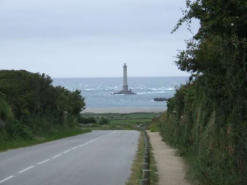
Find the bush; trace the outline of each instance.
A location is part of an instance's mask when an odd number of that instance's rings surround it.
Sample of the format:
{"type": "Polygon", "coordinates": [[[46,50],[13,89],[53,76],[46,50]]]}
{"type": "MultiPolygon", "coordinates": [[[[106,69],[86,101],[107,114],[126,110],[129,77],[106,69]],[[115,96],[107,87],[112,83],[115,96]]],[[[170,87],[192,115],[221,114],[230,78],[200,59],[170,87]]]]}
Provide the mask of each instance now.
{"type": "Polygon", "coordinates": [[[0,120],[4,121],[11,120],[15,117],[14,116],[12,112],[11,108],[7,103],[1,96],[1,93],[0,96],[0,120]]]}
{"type": "Polygon", "coordinates": [[[80,91],[76,90],[72,92],[60,86],[56,87],[52,86],[52,81],[50,77],[44,74],[32,73],[22,70],[18,71],[0,70],[0,132],[4,134],[5,137],[14,138],[22,137],[27,139],[32,137],[37,133],[42,132],[47,132],[51,129],[58,126],[62,127],[67,126],[73,127],[77,125],[77,119],[81,112],[85,107],[85,103],[80,91]]]}
{"type": "Polygon", "coordinates": [[[25,125],[20,123],[19,121],[15,120],[10,122],[9,122],[6,127],[6,130],[9,135],[10,138],[13,139],[17,139],[19,137],[26,139],[31,139],[33,136],[31,129],[25,125]]]}
{"type": "Polygon", "coordinates": [[[175,30],[184,22],[190,23],[194,19],[198,19],[200,23],[200,27],[197,32],[191,40],[187,42],[187,48],[179,53],[177,59],[176,63],[179,69],[192,73],[190,79],[187,85],[181,87],[173,98],[168,101],[168,110],[161,126],[162,135],[166,141],[179,148],[180,153],[193,156],[193,164],[197,176],[203,184],[218,185],[243,185],[247,184],[247,123],[247,70],[246,66],[247,62],[247,34],[246,30],[247,26],[246,17],[247,6],[246,1],[234,0],[235,1],[213,0],[198,0],[194,1],[186,0],[187,9],[184,11],[184,15],[179,21],[175,30]]]}
{"type": "Polygon", "coordinates": [[[78,122],[82,124],[85,124],[96,123],[96,119],[93,117],[85,117],[81,116],[78,118],[78,122]]]}
{"type": "Polygon", "coordinates": [[[235,105],[229,114],[225,114],[224,110],[229,108],[227,107],[223,107],[209,99],[210,97],[206,96],[202,90],[200,85],[196,81],[192,84],[188,84],[177,91],[176,95],[168,102],[168,109],[166,114],[164,114],[160,120],[153,120],[159,124],[160,122],[161,134],[165,141],[178,148],[181,155],[191,158],[191,165],[196,176],[203,184],[218,185],[242,185],[246,184],[247,180],[244,174],[247,173],[247,152],[246,148],[247,138],[247,131],[246,122],[239,120],[239,116],[236,112],[236,108],[239,104],[235,105]],[[240,122],[236,122],[237,119],[240,122]]]}
{"type": "Polygon", "coordinates": [[[103,117],[102,116],[99,120],[99,123],[100,125],[109,124],[110,122],[107,118],[103,117]]]}

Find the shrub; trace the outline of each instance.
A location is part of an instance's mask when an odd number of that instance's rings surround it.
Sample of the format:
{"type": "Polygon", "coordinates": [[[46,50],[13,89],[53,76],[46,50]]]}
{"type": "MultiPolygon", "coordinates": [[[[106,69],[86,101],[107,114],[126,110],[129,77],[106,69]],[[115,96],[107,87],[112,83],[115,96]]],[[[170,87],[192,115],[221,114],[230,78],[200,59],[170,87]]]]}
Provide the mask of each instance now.
{"type": "Polygon", "coordinates": [[[96,119],[93,117],[87,117],[79,116],[78,121],[79,123],[83,124],[96,123],[96,119]]]}
{"type": "Polygon", "coordinates": [[[110,122],[107,118],[103,117],[102,116],[99,120],[99,123],[100,125],[109,124],[110,122]]]}
{"type": "Polygon", "coordinates": [[[85,107],[85,103],[80,91],[77,90],[71,91],[59,86],[55,88],[52,84],[52,79],[48,76],[44,74],[32,73],[22,70],[18,71],[0,70],[0,132],[7,137],[15,139],[19,137],[27,139],[33,137],[34,134],[42,131],[47,132],[58,125],[62,126],[68,126],[73,127],[77,125],[77,119],[81,112],[85,107]]]}

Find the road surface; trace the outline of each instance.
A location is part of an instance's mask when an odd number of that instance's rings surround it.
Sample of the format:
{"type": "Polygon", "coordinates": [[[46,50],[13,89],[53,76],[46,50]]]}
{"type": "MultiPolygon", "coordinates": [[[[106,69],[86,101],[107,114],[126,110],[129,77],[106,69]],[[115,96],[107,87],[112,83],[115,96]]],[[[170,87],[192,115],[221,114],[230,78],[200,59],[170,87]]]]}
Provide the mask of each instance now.
{"type": "Polygon", "coordinates": [[[136,131],[93,131],[93,132],[77,136],[67,138],[51,142],[23,148],[19,149],[11,150],[4,152],[0,152],[0,185],[124,185],[130,174],[131,166],[137,149],[139,133],[136,131]]]}

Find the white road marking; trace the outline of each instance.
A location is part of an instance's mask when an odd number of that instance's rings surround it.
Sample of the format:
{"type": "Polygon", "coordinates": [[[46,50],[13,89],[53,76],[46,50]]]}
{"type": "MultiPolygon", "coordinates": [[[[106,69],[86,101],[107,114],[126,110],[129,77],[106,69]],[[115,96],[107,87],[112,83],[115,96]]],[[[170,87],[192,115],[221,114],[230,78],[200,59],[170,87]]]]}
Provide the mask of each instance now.
{"type": "Polygon", "coordinates": [[[69,149],[67,151],[66,149],[63,153],[64,154],[66,154],[72,151],[69,149]]]}
{"type": "MultiPolygon", "coordinates": [[[[108,134],[107,134],[97,137],[96,138],[89,141],[83,144],[76,146],[75,146],[70,149],[67,150],[71,150],[69,151],[74,150],[80,147],[83,147],[87,145],[96,141],[102,137],[109,136],[107,135],[113,134],[117,131],[114,131],[112,132],[108,134]]],[[[66,151],[65,151],[65,152],[69,153],[66,151]]]]}
{"type": "Polygon", "coordinates": [[[47,160],[44,160],[40,162],[36,163],[39,165],[41,165],[48,162],[49,161],[51,160],[49,159],[45,159],[47,160]]]}
{"type": "Polygon", "coordinates": [[[62,154],[58,154],[54,156],[53,155],[52,159],[55,159],[61,156],[62,156],[62,154]]]}
{"type": "Polygon", "coordinates": [[[91,140],[84,144],[85,145],[92,143],[96,141],[102,137],[104,137],[115,133],[115,131],[112,132],[108,134],[103,135],[95,138],[96,139],[91,140]]]}
{"type": "MultiPolygon", "coordinates": [[[[63,155],[64,154],[66,154],[78,148],[83,147],[98,140],[99,138],[104,137],[108,135],[116,133],[116,131],[112,131],[114,132],[97,137],[96,138],[89,141],[83,144],[75,146],[70,149],[66,150],[63,152],[52,157],[52,159],[48,159],[38,162],[37,165],[41,165],[48,162],[49,161],[53,159],[55,159],[63,155]]],[[[30,166],[24,169],[19,171],[18,173],[21,174],[29,170],[30,170],[36,166],[33,165],[31,166],[30,166]]],[[[15,177],[16,176],[10,176],[2,180],[0,180],[0,184],[5,182],[15,177]]]]}
{"type": "Polygon", "coordinates": [[[20,173],[20,174],[25,172],[35,167],[36,166],[31,165],[33,166],[30,166],[24,169],[19,171],[18,173],[20,173]]]}
{"type": "Polygon", "coordinates": [[[83,147],[87,144],[82,144],[80,145],[79,146],[79,147],[83,147]]]}
{"type": "Polygon", "coordinates": [[[0,181],[0,184],[5,182],[13,178],[14,178],[14,176],[10,176],[0,181]]]}
{"type": "Polygon", "coordinates": [[[73,147],[72,146],[71,150],[75,150],[79,147],[77,146],[73,147]]]}

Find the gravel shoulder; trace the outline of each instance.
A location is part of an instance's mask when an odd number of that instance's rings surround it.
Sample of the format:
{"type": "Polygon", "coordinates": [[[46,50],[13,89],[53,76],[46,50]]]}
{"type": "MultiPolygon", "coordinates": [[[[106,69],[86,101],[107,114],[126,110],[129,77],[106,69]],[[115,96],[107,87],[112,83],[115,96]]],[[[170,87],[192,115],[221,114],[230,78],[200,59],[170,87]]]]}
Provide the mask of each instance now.
{"type": "Polygon", "coordinates": [[[148,132],[148,133],[153,150],[154,155],[157,165],[158,172],[159,178],[159,185],[191,185],[185,178],[185,164],[181,157],[177,156],[176,154],[176,150],[167,145],[164,141],[163,143],[161,136],[158,132],[148,132]]]}

